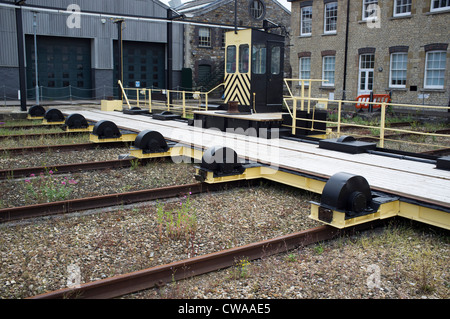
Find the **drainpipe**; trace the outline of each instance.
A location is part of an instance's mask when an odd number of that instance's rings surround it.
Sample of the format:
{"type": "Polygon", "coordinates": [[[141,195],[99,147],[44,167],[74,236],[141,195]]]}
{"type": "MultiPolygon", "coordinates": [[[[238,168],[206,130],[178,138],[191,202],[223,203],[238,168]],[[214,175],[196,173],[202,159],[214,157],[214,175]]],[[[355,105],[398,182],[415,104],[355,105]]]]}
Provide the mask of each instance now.
{"type": "Polygon", "coordinates": [[[344,56],[344,64],[343,83],[343,94],[342,99],[346,101],[346,86],[347,68],[347,64],[348,46],[349,26],[349,22],[350,4],[350,0],[347,0],[347,6],[346,25],[345,43],[344,56]]]}

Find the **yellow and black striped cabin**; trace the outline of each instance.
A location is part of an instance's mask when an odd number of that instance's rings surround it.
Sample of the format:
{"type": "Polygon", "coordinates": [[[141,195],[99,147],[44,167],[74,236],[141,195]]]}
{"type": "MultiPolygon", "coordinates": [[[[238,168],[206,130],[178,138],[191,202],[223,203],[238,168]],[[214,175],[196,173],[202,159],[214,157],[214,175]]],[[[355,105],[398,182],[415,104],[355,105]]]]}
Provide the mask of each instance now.
{"type": "Polygon", "coordinates": [[[282,106],[283,80],[284,58],[284,36],[253,29],[247,29],[243,30],[226,32],[225,37],[226,48],[225,67],[225,90],[224,95],[225,103],[232,101],[239,101],[239,111],[244,112],[248,112],[252,111],[256,113],[281,112],[282,106]]]}

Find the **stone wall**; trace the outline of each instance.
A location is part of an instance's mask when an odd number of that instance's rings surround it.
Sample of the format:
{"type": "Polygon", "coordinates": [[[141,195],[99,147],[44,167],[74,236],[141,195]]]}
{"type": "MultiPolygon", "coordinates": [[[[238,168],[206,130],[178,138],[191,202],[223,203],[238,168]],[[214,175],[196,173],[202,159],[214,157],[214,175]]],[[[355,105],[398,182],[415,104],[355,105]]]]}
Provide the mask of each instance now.
{"type": "MultiPolygon", "coordinates": [[[[213,73],[219,68],[223,68],[225,50],[222,46],[222,33],[234,29],[217,28],[211,27],[211,47],[198,47],[198,32],[199,26],[185,25],[185,62],[184,67],[193,69],[194,84],[198,79],[198,65],[203,64],[210,65],[213,73]]],[[[262,27],[263,23],[263,19],[267,19],[277,24],[284,25],[287,32],[290,32],[290,23],[291,21],[290,14],[284,10],[277,4],[269,0],[264,0],[265,10],[266,13],[262,19],[256,20],[251,17],[249,13],[249,0],[238,0],[238,9],[237,22],[238,26],[262,27]]],[[[190,19],[197,21],[234,25],[234,0],[208,11],[200,12],[190,19]]],[[[286,36],[285,57],[285,75],[289,77],[291,73],[289,53],[290,49],[289,44],[289,38],[286,36]]],[[[275,32],[280,34],[279,29],[275,29],[275,32]]]]}

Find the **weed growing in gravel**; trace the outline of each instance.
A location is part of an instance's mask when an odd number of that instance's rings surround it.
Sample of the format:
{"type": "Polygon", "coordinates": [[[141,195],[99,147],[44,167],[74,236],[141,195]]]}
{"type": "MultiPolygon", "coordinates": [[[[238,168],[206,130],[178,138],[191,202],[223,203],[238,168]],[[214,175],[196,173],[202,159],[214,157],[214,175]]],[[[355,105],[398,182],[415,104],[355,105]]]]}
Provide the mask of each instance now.
{"type": "Polygon", "coordinates": [[[191,254],[194,255],[194,241],[198,226],[196,212],[194,208],[191,205],[189,196],[184,196],[177,207],[171,210],[166,210],[163,204],[157,204],[157,220],[159,237],[160,243],[164,234],[169,238],[173,240],[180,240],[184,239],[186,242],[186,250],[191,249],[191,254]]]}
{"type": "Polygon", "coordinates": [[[24,184],[27,191],[25,195],[27,201],[37,201],[38,203],[49,202],[64,200],[68,198],[72,191],[73,186],[78,183],[78,182],[73,179],[70,179],[66,177],[59,177],[55,176],[53,170],[46,170],[46,172],[41,172],[39,176],[32,174],[30,175],[31,179],[25,179],[24,184]]]}
{"type": "Polygon", "coordinates": [[[235,259],[234,267],[231,268],[228,279],[229,278],[231,280],[244,279],[248,278],[250,275],[250,268],[251,264],[247,258],[243,257],[242,259],[236,260],[235,259]]]}

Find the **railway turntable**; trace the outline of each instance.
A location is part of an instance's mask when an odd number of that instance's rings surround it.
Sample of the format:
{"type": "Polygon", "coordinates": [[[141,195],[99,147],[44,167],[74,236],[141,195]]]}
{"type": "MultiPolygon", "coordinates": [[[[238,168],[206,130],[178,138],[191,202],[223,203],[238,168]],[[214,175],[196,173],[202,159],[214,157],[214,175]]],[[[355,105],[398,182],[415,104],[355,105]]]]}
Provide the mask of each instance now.
{"type": "MultiPolygon", "coordinates": [[[[323,203],[313,203],[311,217],[323,223],[340,228],[375,219],[401,216],[450,230],[450,170],[437,168],[436,161],[417,161],[362,152],[342,152],[320,147],[316,144],[287,139],[270,139],[202,128],[177,121],[161,121],[139,115],[128,115],[117,112],[79,111],[86,119],[94,121],[109,120],[123,128],[135,131],[136,135],[146,130],[156,131],[167,143],[168,148],[142,155],[149,157],[182,155],[193,159],[194,163],[200,164],[198,170],[203,170],[202,181],[209,183],[218,183],[227,180],[264,178],[324,195],[323,203]],[[218,148],[225,147],[232,149],[238,156],[240,162],[245,163],[243,169],[236,169],[229,173],[224,174],[223,170],[217,174],[211,166],[202,167],[203,155],[212,147],[218,148]],[[360,180],[356,185],[354,180],[360,180]]],[[[135,148],[133,156],[140,157],[144,152],[135,148]]],[[[143,141],[142,145],[152,144],[143,141]]]]}

